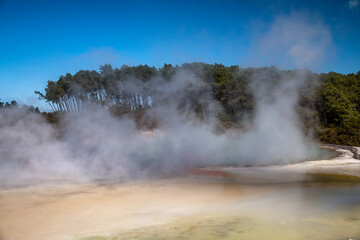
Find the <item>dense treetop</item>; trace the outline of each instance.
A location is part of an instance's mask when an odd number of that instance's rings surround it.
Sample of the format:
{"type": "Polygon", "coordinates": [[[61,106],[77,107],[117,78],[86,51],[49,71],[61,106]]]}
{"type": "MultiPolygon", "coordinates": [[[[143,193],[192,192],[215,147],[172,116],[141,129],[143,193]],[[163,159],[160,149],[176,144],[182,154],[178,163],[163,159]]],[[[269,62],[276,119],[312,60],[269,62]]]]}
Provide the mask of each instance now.
{"type": "MultiPolygon", "coordinates": [[[[147,65],[129,66],[124,65],[119,68],[113,68],[110,64],[101,65],[99,71],[80,70],[73,75],[68,73],[59,77],[58,81],[48,81],[44,93],[36,91],[40,98],[45,100],[51,107],[54,113],[44,114],[54,123],[54,116],[58,116],[65,112],[78,112],[89,106],[100,106],[108,109],[116,116],[121,116],[125,114],[135,119],[138,125],[150,127],[156,127],[156,120],[145,118],[145,112],[155,106],[165,104],[175,98],[178,103],[177,107],[179,110],[190,109],[201,119],[207,119],[210,104],[217,104],[220,110],[216,111],[216,117],[224,128],[243,128],[242,122],[244,118],[251,119],[256,106],[253,92],[257,91],[254,79],[262,79],[271,82],[270,86],[276,87],[277,82],[282,79],[298,77],[305,78],[307,83],[300,87],[300,95],[296,109],[302,121],[304,130],[327,143],[354,145],[360,145],[360,72],[345,75],[333,72],[317,74],[307,70],[282,71],[274,67],[256,68],[241,68],[237,66],[228,67],[221,64],[208,64],[196,62],[175,66],[166,63],[160,68],[151,67],[147,65]],[[180,87],[178,91],[174,90],[170,87],[159,90],[159,86],[169,84],[176,81],[176,78],[193,78],[184,89],[180,87]]],[[[0,102],[0,108],[12,106],[17,106],[17,102],[5,103],[0,102]]],[[[38,109],[30,108],[34,112],[38,112],[38,109]]],[[[271,87],[265,91],[272,91],[271,87]]]]}

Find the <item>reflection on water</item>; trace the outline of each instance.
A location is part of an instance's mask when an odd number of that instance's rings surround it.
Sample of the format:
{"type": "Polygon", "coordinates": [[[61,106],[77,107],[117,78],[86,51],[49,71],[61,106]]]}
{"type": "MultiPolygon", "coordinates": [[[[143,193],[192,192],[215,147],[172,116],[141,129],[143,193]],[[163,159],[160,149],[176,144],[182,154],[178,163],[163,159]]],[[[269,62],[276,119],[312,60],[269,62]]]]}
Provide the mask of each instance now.
{"type": "MultiPolygon", "coordinates": [[[[360,184],[332,183],[307,183],[300,184],[266,186],[276,189],[269,193],[237,199],[233,199],[225,205],[221,204],[209,211],[183,218],[171,223],[154,227],[143,228],[114,235],[109,239],[249,239],[317,239],[321,240],[344,239],[360,239],[360,184]]],[[[255,188],[260,186],[254,184],[255,188]]]]}
{"type": "Polygon", "coordinates": [[[349,176],[320,173],[312,177],[313,181],[300,179],[296,181],[288,178],[293,172],[253,168],[234,170],[230,178],[220,169],[205,171],[206,174],[193,177],[151,180],[134,183],[126,183],[90,182],[86,184],[79,184],[66,181],[54,182],[42,185],[0,190],[0,231],[5,239],[26,240],[30,239],[43,240],[76,240],[163,239],[293,239],[338,240],[360,239],[360,182],[349,176]],[[243,177],[246,170],[250,173],[243,177]],[[276,181],[271,181],[276,174],[276,181]],[[247,178],[252,181],[243,182],[247,178]],[[277,181],[280,177],[283,181],[277,181]]]}

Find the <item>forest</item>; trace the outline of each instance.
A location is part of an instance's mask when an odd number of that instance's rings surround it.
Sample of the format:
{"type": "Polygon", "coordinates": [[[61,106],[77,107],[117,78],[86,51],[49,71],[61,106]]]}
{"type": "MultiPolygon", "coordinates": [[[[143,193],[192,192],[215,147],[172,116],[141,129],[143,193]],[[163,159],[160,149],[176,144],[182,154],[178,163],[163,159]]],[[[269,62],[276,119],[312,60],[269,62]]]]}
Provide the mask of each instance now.
{"type": "MultiPolygon", "coordinates": [[[[299,88],[299,95],[296,110],[301,120],[303,130],[322,142],[327,143],[360,146],[360,72],[345,75],[333,72],[319,74],[306,70],[280,70],[275,67],[251,68],[241,68],[237,66],[225,66],[221,64],[210,64],[196,62],[173,66],[165,63],[161,68],[152,67],[147,65],[129,66],[124,65],[119,68],[114,68],[109,64],[100,66],[99,71],[81,70],[72,75],[68,73],[59,77],[57,81],[48,81],[44,91],[35,91],[39,98],[47,102],[53,111],[41,113],[49,122],[56,124],[64,113],[71,112],[79,112],[90,107],[101,107],[109,110],[113,116],[120,117],[127,116],[133,118],[139,128],[156,128],[158,121],[153,115],[146,114],[154,107],[164,104],[177,97],[177,109],[185,113],[192,112],[200,121],[207,121],[213,113],[218,121],[220,130],[235,128],[240,131],[246,127],[243,123],[253,117],[256,106],[253,91],[257,91],[254,82],[260,78],[270,82],[275,88],[277,82],[283,79],[298,78],[305,79],[304,83],[299,88]],[[180,94],[170,88],[168,93],[164,92],[164,88],[158,90],[157,86],[171,82],[175,78],[190,78],[195,80],[180,94]],[[212,106],[217,106],[215,111],[212,106]]],[[[16,102],[6,103],[0,102],[0,108],[13,107],[19,107],[16,102]]],[[[29,111],[40,113],[38,108],[27,107],[29,111]]]]}

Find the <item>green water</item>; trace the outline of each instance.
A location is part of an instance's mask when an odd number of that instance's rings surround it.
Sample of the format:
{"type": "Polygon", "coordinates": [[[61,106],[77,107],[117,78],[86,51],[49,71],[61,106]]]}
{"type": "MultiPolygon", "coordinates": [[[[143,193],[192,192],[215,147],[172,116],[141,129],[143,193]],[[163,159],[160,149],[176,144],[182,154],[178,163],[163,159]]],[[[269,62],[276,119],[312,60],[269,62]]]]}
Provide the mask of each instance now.
{"type": "MultiPolygon", "coordinates": [[[[150,240],[161,239],[232,239],[256,240],[261,239],[284,239],[301,240],[305,239],[324,240],[339,240],[360,239],[360,185],[356,183],[336,183],[320,183],[286,184],[266,186],[271,191],[256,195],[232,200],[223,204],[217,205],[205,211],[175,220],[166,224],[156,225],[156,219],[154,219],[155,226],[120,232],[106,237],[106,239],[116,240],[121,239],[146,239],[150,240]]],[[[254,185],[245,187],[261,188],[265,186],[254,185]]]]}

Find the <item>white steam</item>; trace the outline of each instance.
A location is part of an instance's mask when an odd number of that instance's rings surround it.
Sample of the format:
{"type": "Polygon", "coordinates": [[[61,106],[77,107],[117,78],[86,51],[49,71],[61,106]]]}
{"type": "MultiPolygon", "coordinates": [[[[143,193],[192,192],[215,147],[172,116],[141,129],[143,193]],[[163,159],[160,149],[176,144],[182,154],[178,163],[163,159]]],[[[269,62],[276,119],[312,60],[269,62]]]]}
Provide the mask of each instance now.
{"type": "MultiPolygon", "coordinates": [[[[215,131],[218,124],[216,117],[221,110],[219,104],[213,100],[211,94],[201,94],[205,115],[201,120],[196,116],[188,99],[194,94],[207,92],[210,86],[190,72],[180,71],[169,81],[158,77],[149,81],[144,85],[135,79],[126,82],[128,89],[140,90],[147,87],[153,94],[152,107],[147,113],[149,118],[156,118],[159,124],[154,133],[155,137],[149,138],[140,133],[132,119],[124,117],[120,119],[112,117],[106,109],[89,110],[66,115],[65,133],[60,137],[56,135],[56,131],[38,115],[20,110],[1,110],[0,117],[0,185],[15,184],[43,178],[67,177],[77,179],[107,179],[126,180],[157,176],[172,176],[183,173],[186,169],[200,166],[234,164],[238,165],[271,164],[305,159],[309,156],[311,143],[301,131],[301,125],[295,110],[300,88],[306,84],[307,75],[300,71],[294,73],[280,75],[277,82],[270,82],[268,76],[275,73],[270,69],[252,77],[252,89],[256,105],[253,120],[246,123],[247,132],[230,131],[220,134],[215,131]]],[[[295,18],[277,18],[270,30],[260,42],[260,49],[266,54],[273,52],[285,62],[289,61],[299,67],[305,67],[316,63],[324,56],[326,47],[331,43],[329,33],[323,25],[317,23],[311,24],[295,16],[295,18]]]]}
{"type": "Polygon", "coordinates": [[[259,38],[255,40],[255,44],[253,47],[254,56],[257,60],[258,64],[274,65],[283,68],[309,68],[315,70],[321,70],[321,66],[325,59],[331,57],[333,54],[334,44],[332,38],[330,29],[322,23],[321,19],[315,17],[311,17],[305,13],[295,12],[290,15],[284,15],[278,16],[270,26],[259,38]]]}
{"type": "Polygon", "coordinates": [[[189,168],[202,166],[231,164],[236,165],[271,164],[303,159],[309,154],[305,145],[306,139],[303,135],[294,108],[297,102],[298,89],[304,81],[296,75],[293,79],[282,77],[273,87],[266,83],[266,76],[255,76],[253,83],[254,94],[257,100],[254,122],[248,123],[248,131],[243,133],[237,132],[216,133],[215,128],[218,123],[215,117],[221,107],[207,95],[206,104],[207,113],[205,119],[200,120],[186,102],[189,91],[194,92],[206,89],[207,85],[192,74],[179,71],[170,82],[160,78],[151,81],[154,86],[146,86],[159,98],[153,100],[159,104],[154,104],[148,111],[149,116],[155,117],[160,124],[154,132],[156,136],[149,138],[140,133],[132,119],[124,117],[120,119],[111,116],[108,110],[99,108],[66,115],[64,135],[58,138],[53,128],[38,115],[20,110],[5,110],[0,114],[1,130],[0,134],[1,142],[0,148],[1,156],[1,183],[6,184],[52,177],[66,177],[78,179],[101,179],[124,180],[163,176],[172,176],[182,174],[189,168]],[[186,107],[179,110],[179,103],[186,107]]]}
{"type": "Polygon", "coordinates": [[[306,77],[302,71],[300,71],[292,76],[287,75],[279,76],[279,81],[275,83],[268,81],[268,75],[274,73],[270,71],[261,74],[256,76],[252,83],[253,92],[256,100],[255,118],[251,125],[251,131],[246,132],[241,138],[242,146],[246,146],[244,150],[248,149],[255,153],[257,163],[276,162],[281,161],[285,163],[293,160],[304,159],[308,157],[309,151],[312,151],[310,146],[313,144],[311,139],[307,138],[302,131],[301,125],[298,114],[295,109],[298,102],[299,90],[306,82],[306,77]],[[253,149],[255,145],[258,150],[253,149]]]}

